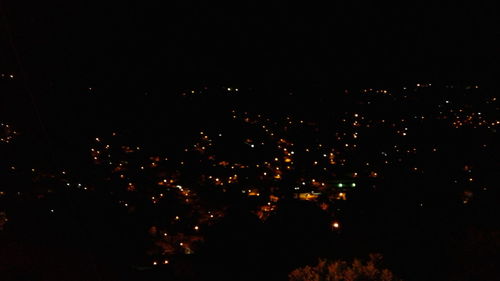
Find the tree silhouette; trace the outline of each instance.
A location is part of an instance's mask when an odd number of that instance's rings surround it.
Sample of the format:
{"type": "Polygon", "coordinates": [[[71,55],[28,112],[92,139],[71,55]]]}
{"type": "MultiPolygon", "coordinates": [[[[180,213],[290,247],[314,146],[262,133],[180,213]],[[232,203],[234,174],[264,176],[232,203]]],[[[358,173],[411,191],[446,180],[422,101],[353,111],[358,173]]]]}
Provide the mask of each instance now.
{"type": "Polygon", "coordinates": [[[293,270],[289,275],[289,280],[292,281],[394,281],[398,280],[390,270],[381,267],[382,256],[379,254],[369,254],[369,260],[364,263],[360,259],[355,259],[350,263],[342,260],[332,261],[323,259],[319,259],[318,265],[314,266],[307,266],[293,270]]]}

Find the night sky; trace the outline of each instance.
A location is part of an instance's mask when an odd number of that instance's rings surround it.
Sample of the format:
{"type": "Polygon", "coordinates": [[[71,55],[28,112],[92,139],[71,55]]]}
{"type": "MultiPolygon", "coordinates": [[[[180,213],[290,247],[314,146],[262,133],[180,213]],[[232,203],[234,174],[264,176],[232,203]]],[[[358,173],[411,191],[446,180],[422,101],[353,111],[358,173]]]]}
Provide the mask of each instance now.
{"type": "MultiPolygon", "coordinates": [[[[201,81],[220,83],[229,82],[269,84],[311,83],[385,82],[390,83],[423,79],[473,80],[493,78],[492,72],[499,60],[497,19],[494,7],[477,3],[461,4],[453,2],[426,5],[417,3],[392,5],[379,3],[366,4],[343,1],[333,5],[304,3],[293,4],[288,1],[276,1],[260,4],[250,1],[236,1],[229,3],[186,1],[136,1],[111,3],[107,1],[8,1],[2,1],[4,13],[30,83],[101,83],[118,84],[141,89],[152,84],[190,84],[201,81]]],[[[14,61],[4,21],[1,26],[0,58],[3,71],[18,67],[14,61]]]]}

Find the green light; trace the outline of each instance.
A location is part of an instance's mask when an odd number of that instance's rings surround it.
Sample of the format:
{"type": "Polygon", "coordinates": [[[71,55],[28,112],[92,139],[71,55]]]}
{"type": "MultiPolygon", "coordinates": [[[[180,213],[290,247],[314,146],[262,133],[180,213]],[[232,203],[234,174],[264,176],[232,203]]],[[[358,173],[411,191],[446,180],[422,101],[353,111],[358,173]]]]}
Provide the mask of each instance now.
{"type": "Polygon", "coordinates": [[[343,185],[344,184],[340,183],[339,182],[338,187],[343,187],[343,185]]]}
{"type": "Polygon", "coordinates": [[[352,183],[352,187],[355,187],[357,185],[354,183],[352,183]]]}

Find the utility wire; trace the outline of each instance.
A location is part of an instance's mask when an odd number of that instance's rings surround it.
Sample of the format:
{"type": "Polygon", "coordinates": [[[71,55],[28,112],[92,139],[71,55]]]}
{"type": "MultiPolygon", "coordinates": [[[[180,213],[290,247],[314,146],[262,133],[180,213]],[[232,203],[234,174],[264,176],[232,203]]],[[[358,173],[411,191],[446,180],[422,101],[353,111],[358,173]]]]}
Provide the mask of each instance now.
{"type": "MultiPolygon", "coordinates": [[[[36,100],[28,84],[26,72],[25,72],[19,52],[15,44],[11,29],[9,23],[6,13],[5,7],[2,0],[0,0],[0,12],[5,29],[8,40],[16,61],[20,74],[20,78],[27,94],[29,95],[32,106],[40,127],[48,144],[51,158],[50,160],[53,167],[54,166],[56,159],[51,140],[45,125],[41,117],[40,112],[36,103],[36,100]]],[[[96,262],[94,257],[87,249],[87,253],[89,257],[93,264],[93,268],[97,277],[97,280],[103,280],[98,270],[96,262]]]]}
{"type": "Polygon", "coordinates": [[[15,45],[14,40],[10,26],[3,3],[4,2],[0,0],[0,12],[4,26],[5,26],[6,35],[13,53],[16,62],[19,70],[20,75],[19,76],[25,91],[28,95],[36,118],[41,129],[45,139],[49,147],[51,160],[51,164],[54,165],[55,159],[55,154],[52,147],[52,143],[45,125],[41,117],[40,111],[36,103],[36,100],[28,84],[26,72],[25,72],[19,52],[15,45]]]}

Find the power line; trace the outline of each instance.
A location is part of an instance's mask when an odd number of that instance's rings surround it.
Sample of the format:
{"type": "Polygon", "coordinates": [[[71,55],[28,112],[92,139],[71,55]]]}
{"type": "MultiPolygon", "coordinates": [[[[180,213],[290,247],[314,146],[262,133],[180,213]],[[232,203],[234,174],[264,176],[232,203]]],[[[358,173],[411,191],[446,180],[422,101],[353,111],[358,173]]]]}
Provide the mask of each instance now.
{"type": "MultiPolygon", "coordinates": [[[[36,100],[27,82],[27,76],[23,66],[21,58],[15,44],[4,6],[2,1],[0,0],[0,13],[5,27],[6,33],[8,40],[16,61],[20,74],[19,75],[26,93],[29,95],[32,106],[40,127],[43,133],[49,147],[51,164],[54,166],[55,162],[55,154],[53,149],[51,140],[46,128],[41,117],[40,112],[36,103],[36,100]]],[[[97,268],[94,256],[87,250],[87,253],[93,265],[93,269],[98,279],[96,280],[103,280],[97,268]]]]}
{"type": "Polygon", "coordinates": [[[19,76],[25,91],[28,95],[34,112],[39,125],[46,140],[48,145],[51,152],[51,161],[53,165],[55,158],[52,148],[52,143],[50,139],[49,135],[41,117],[39,108],[38,107],[34,96],[30,88],[27,83],[27,78],[18,49],[16,47],[10,26],[3,3],[1,0],[0,1],[0,13],[5,27],[6,35],[13,53],[16,62],[19,70],[20,75],[19,76]]]}

